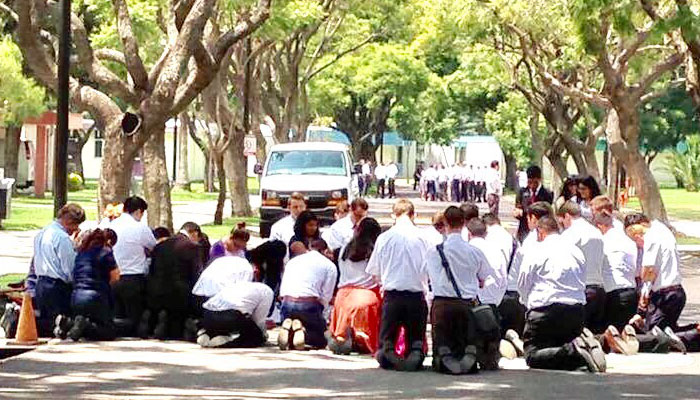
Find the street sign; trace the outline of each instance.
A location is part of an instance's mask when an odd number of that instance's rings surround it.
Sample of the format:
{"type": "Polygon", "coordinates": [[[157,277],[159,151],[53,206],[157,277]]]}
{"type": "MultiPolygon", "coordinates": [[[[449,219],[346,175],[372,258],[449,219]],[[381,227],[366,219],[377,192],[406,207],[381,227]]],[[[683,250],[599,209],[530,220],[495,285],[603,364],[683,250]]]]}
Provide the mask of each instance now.
{"type": "Polygon", "coordinates": [[[255,136],[251,135],[247,135],[244,139],[244,156],[255,156],[257,151],[257,141],[255,136]]]}

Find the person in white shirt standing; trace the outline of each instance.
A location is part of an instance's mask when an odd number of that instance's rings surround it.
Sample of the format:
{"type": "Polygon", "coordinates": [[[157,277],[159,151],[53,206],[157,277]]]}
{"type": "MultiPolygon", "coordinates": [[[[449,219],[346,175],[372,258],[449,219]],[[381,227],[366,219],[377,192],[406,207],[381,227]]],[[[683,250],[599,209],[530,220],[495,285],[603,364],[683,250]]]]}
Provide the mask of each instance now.
{"type": "Polygon", "coordinates": [[[352,239],[355,229],[358,225],[367,215],[369,206],[367,202],[364,198],[355,198],[350,205],[350,213],[346,216],[333,223],[329,228],[322,233],[322,239],[324,239],[332,251],[340,249],[344,246],[352,239]]]}
{"type": "Polygon", "coordinates": [[[392,160],[386,167],[385,171],[388,183],[388,192],[389,198],[395,198],[396,196],[395,185],[395,181],[398,175],[399,171],[398,167],[392,160]]]}
{"type": "Polygon", "coordinates": [[[461,193],[462,169],[459,164],[455,164],[450,168],[451,184],[451,200],[454,202],[461,202],[462,198],[461,193]]]}
{"type": "Polygon", "coordinates": [[[387,164],[378,164],[374,171],[375,177],[377,181],[377,197],[384,198],[385,196],[386,185],[387,173],[387,164]]]}
{"type": "Polygon", "coordinates": [[[124,213],[110,224],[110,229],[114,230],[119,239],[113,249],[114,256],[120,271],[120,280],[114,285],[113,290],[115,305],[115,318],[119,321],[120,331],[127,335],[134,333],[144,311],[147,279],[149,264],[148,256],[157,243],[152,231],[146,224],[141,222],[143,216],[148,207],[146,201],[139,197],[130,197],[124,201],[124,213]]]}
{"type": "Polygon", "coordinates": [[[450,179],[449,175],[449,171],[442,165],[440,165],[437,171],[438,192],[438,196],[440,201],[448,201],[448,183],[450,179]]]}
{"type": "MultiPolygon", "coordinates": [[[[294,228],[297,218],[302,212],[306,210],[306,204],[304,196],[301,193],[295,192],[289,197],[287,205],[289,212],[289,214],[273,224],[271,228],[269,240],[271,241],[278,240],[282,242],[287,246],[294,235],[294,228]]],[[[289,256],[288,251],[285,259],[285,263],[289,256]]]]}
{"type": "Polygon", "coordinates": [[[400,199],[393,205],[393,215],[396,221],[394,226],[386,232],[379,236],[367,267],[367,273],[376,277],[384,290],[380,332],[380,344],[376,357],[381,368],[413,371],[421,368],[425,357],[423,349],[426,329],[427,305],[425,298],[425,288],[427,284],[427,277],[423,264],[428,247],[421,230],[414,225],[415,208],[408,199],[400,199]],[[408,354],[403,360],[395,353],[395,346],[400,327],[404,327],[406,334],[406,345],[408,354]]]}
{"type": "Polygon", "coordinates": [[[627,234],[643,251],[641,263],[643,285],[639,301],[639,310],[646,310],[646,331],[650,331],[655,327],[662,329],[669,328],[676,331],[678,325],[678,320],[686,302],[686,294],[682,285],[682,279],[680,271],[680,261],[675,237],[668,227],[658,220],[651,221],[643,214],[632,214],[625,217],[625,229],[627,234]]]}
{"type": "Polygon", "coordinates": [[[479,304],[478,298],[480,282],[487,280],[490,267],[483,253],[463,239],[461,234],[465,223],[464,213],[458,208],[450,205],[445,212],[447,237],[443,243],[429,250],[425,259],[424,268],[430,277],[434,298],[431,309],[431,315],[433,346],[433,366],[435,371],[452,374],[464,374],[477,371],[477,342],[479,338],[466,334],[477,330],[472,326],[471,309],[479,304]]]}
{"type": "Polygon", "coordinates": [[[325,336],[326,326],[326,321],[324,317],[324,309],[329,306],[333,296],[338,277],[337,268],[331,260],[333,256],[325,242],[321,239],[311,241],[308,252],[301,242],[292,243],[292,251],[298,255],[289,261],[285,267],[280,290],[282,301],[280,310],[283,321],[278,339],[278,344],[281,350],[304,350],[307,346],[318,349],[327,347],[327,340],[325,336]]]}
{"type": "Polygon", "coordinates": [[[573,244],[559,235],[559,228],[555,219],[547,216],[540,219],[537,226],[538,245],[527,252],[522,262],[518,282],[518,289],[521,299],[528,309],[524,338],[526,362],[530,368],[562,370],[574,370],[586,366],[590,372],[604,372],[606,368],[605,356],[598,341],[588,329],[584,328],[585,278],[583,253],[573,244]]]}
{"type": "Polygon", "coordinates": [[[426,199],[432,201],[436,201],[437,189],[436,185],[437,183],[437,171],[434,165],[430,165],[423,173],[422,179],[424,177],[426,184],[426,199]]]}
{"type": "Polygon", "coordinates": [[[503,187],[501,181],[499,169],[499,162],[494,160],[491,164],[491,168],[485,173],[486,177],[485,178],[487,202],[491,213],[498,216],[500,199],[503,193],[503,187]]]}
{"type": "Polygon", "coordinates": [[[614,228],[613,205],[611,199],[606,196],[598,196],[590,202],[594,223],[603,235],[605,262],[603,270],[603,282],[606,293],[606,324],[614,326],[617,330],[622,331],[636,312],[638,300],[636,288],[637,250],[635,243],[627,237],[623,229],[614,228]]]}
{"type": "Polygon", "coordinates": [[[606,295],[603,286],[603,270],[605,258],[603,238],[601,232],[582,217],[579,205],[569,200],[557,210],[557,216],[561,224],[565,229],[561,236],[577,246],[583,253],[585,261],[584,267],[586,284],[585,326],[596,334],[602,333],[606,328],[605,307],[606,295]]]}

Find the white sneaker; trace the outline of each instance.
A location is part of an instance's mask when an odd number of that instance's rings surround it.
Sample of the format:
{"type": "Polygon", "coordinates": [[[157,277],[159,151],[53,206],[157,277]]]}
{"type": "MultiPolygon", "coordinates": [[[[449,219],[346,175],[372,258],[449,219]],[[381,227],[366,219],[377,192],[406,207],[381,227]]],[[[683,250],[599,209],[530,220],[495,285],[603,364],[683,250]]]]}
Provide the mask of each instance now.
{"type": "Polygon", "coordinates": [[[524,344],[517,332],[512,329],[508,329],[505,334],[505,339],[509,341],[513,346],[517,352],[518,356],[524,356],[524,344]]]}
{"type": "Polygon", "coordinates": [[[217,336],[215,337],[210,339],[207,347],[209,347],[216,348],[221,347],[237,339],[240,337],[240,333],[234,333],[236,334],[224,335],[217,336]]]}

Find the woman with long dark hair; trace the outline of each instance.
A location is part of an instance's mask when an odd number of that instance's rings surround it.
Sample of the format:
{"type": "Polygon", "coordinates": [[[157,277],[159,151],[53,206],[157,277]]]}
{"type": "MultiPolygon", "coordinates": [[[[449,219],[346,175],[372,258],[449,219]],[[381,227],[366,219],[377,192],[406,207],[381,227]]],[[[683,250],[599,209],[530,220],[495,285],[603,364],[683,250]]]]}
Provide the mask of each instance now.
{"type": "Polygon", "coordinates": [[[379,291],[379,285],[373,276],[366,272],[366,268],[377,238],[381,233],[381,228],[378,222],[372,218],[365,218],[360,223],[351,241],[341,249],[338,263],[340,274],[337,293],[331,318],[330,329],[332,337],[329,347],[335,354],[349,354],[352,350],[372,355],[378,348],[379,328],[379,321],[381,313],[381,299],[379,291]]]}
{"type": "Polygon", "coordinates": [[[317,239],[320,239],[319,221],[316,215],[312,212],[307,210],[300,213],[296,220],[294,228],[294,234],[289,243],[288,242],[290,258],[292,258],[296,255],[291,251],[293,243],[300,242],[308,249],[311,242],[317,239]]]}
{"type": "Polygon", "coordinates": [[[74,319],[62,315],[57,317],[55,335],[62,339],[69,337],[75,341],[84,338],[92,340],[113,340],[116,335],[113,320],[113,305],[110,285],[119,279],[119,271],[112,252],[112,247],[117,241],[117,234],[111,229],[95,229],[84,236],[77,250],[77,255],[73,272],[73,290],[71,300],[71,306],[74,319]]]}
{"type": "Polygon", "coordinates": [[[596,180],[591,176],[587,176],[579,181],[578,190],[579,195],[578,199],[578,203],[581,209],[581,215],[589,221],[592,221],[593,217],[590,203],[593,199],[601,194],[600,188],[596,180]]]}
{"type": "Polygon", "coordinates": [[[571,175],[567,177],[563,184],[560,195],[555,202],[555,209],[557,209],[568,201],[578,202],[578,193],[579,179],[576,175],[571,175]]]}

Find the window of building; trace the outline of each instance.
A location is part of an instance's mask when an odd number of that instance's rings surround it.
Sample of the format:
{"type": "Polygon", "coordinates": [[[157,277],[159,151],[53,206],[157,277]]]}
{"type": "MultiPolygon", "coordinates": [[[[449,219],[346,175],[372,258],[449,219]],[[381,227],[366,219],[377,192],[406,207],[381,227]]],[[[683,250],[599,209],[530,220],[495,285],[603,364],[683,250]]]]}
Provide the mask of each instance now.
{"type": "Polygon", "coordinates": [[[103,137],[103,133],[98,130],[95,130],[95,145],[94,154],[95,158],[101,158],[103,155],[103,143],[104,139],[103,137]]]}

